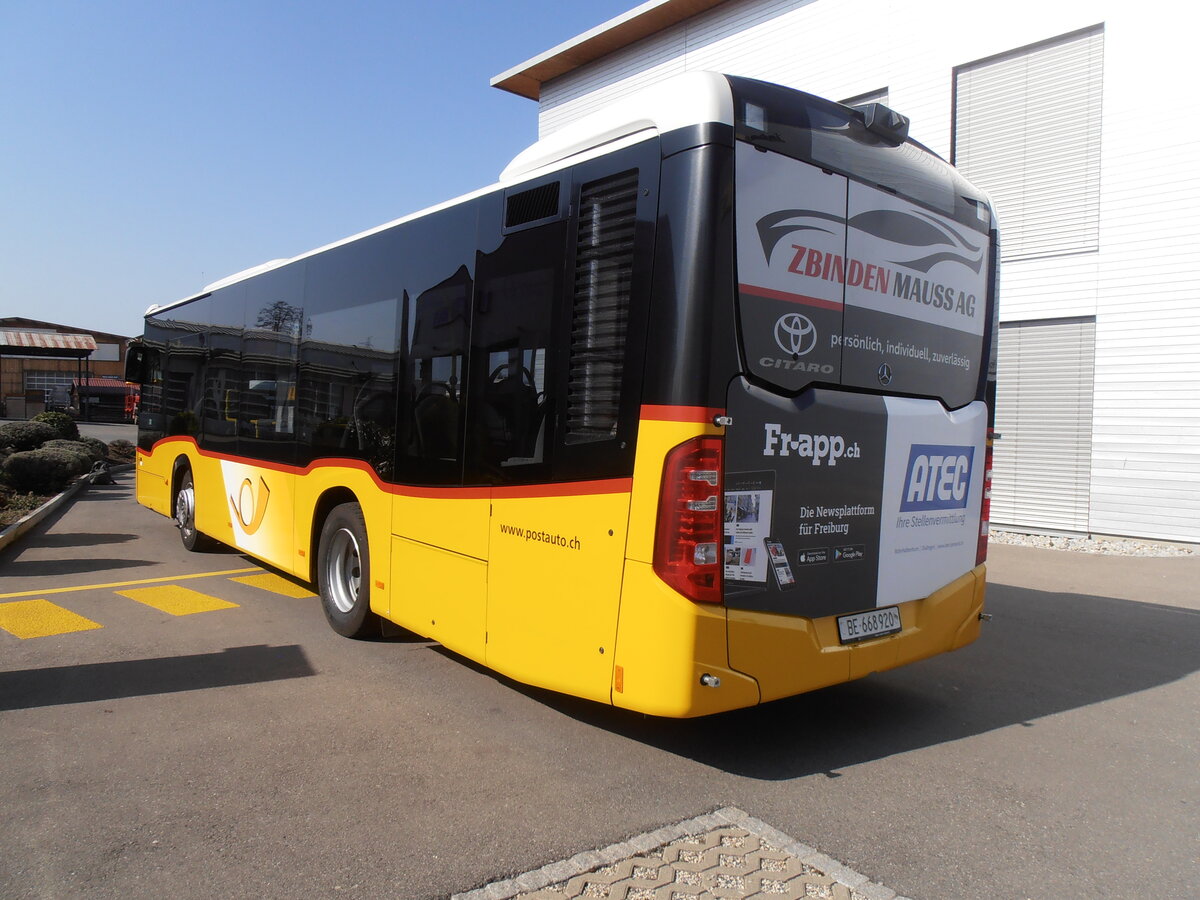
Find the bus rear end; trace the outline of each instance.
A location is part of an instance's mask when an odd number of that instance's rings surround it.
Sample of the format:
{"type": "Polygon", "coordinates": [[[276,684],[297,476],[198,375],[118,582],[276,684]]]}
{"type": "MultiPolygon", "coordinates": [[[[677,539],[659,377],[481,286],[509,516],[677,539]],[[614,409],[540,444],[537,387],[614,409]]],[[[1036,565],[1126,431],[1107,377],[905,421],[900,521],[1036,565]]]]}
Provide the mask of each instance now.
{"type": "Polygon", "coordinates": [[[746,705],[753,684],[759,703],[838,683],[964,646],[978,637],[984,596],[994,350],[996,233],[988,200],[933,153],[904,138],[908,122],[880,105],[859,112],[775,85],[731,77],[734,118],[730,252],[736,268],[726,302],[733,304],[738,363],[721,381],[723,397],[704,406],[700,433],[667,452],[659,498],[653,568],[658,578],[693,606],[690,640],[696,652],[690,685],[665,700],[662,714],[687,715],[746,705]]]}

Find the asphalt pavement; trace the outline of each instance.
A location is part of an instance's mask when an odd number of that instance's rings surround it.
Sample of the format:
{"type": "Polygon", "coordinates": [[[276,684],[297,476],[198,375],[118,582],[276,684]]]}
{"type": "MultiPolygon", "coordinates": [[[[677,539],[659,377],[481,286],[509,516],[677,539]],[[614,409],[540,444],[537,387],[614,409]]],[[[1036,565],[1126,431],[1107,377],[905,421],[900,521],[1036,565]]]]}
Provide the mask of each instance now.
{"type": "Polygon", "coordinates": [[[913,898],[1082,897],[1193,898],[1200,895],[1200,790],[1196,777],[1200,733],[1200,557],[1162,559],[1092,556],[1009,546],[992,547],[988,610],[994,617],[977,643],[958,652],[824,691],[720,716],[680,723],[644,717],[514,684],[411,634],[360,643],[333,634],[309,590],[235,552],[186,554],[170,521],[132,503],[130,472],[111,486],[95,485],[0,556],[0,898],[123,897],[444,897],[481,889],[616,845],[646,852],[639,839],[734,809],[752,838],[781,834],[875,888],[913,898]]]}

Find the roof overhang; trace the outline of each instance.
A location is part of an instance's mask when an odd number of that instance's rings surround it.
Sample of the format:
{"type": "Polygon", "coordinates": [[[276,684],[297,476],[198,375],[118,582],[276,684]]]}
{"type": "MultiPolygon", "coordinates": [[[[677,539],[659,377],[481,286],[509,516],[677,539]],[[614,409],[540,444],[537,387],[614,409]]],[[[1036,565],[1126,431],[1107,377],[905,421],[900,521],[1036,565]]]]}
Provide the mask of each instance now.
{"type": "Polygon", "coordinates": [[[721,4],[728,0],[650,0],[491,79],[491,86],[534,100],[540,99],[541,88],[544,83],[574,70],[721,4]]]}
{"type": "Polygon", "coordinates": [[[96,341],[91,335],[16,331],[0,331],[0,355],[29,356],[85,357],[91,355],[97,348],[96,341]]]}

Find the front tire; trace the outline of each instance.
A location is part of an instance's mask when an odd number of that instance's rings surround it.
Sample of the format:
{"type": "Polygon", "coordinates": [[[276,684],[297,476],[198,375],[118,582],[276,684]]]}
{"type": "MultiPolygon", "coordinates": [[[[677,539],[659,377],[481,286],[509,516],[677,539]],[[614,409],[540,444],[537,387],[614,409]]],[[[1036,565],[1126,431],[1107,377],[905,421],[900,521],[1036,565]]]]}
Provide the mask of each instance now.
{"type": "Polygon", "coordinates": [[[189,470],[183,474],[175,501],[175,512],[174,521],[179,530],[182,544],[190,552],[203,552],[215,547],[217,542],[196,530],[195,511],[196,506],[193,474],[189,470]]]}
{"type": "Polygon", "coordinates": [[[326,519],[321,532],[318,553],[318,587],[327,621],[336,632],[346,637],[359,638],[379,634],[379,619],[370,609],[370,557],[364,516],[358,503],[345,503],[334,508],[326,519]]]}

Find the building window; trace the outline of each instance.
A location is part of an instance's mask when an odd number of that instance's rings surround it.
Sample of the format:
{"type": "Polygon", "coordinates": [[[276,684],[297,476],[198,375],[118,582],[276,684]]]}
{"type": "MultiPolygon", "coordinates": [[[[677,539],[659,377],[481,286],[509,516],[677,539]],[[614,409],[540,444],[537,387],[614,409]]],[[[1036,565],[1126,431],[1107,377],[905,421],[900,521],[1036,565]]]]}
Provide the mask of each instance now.
{"type": "Polygon", "coordinates": [[[1101,112],[1104,31],[1102,25],[1015,51],[958,67],[954,71],[954,116],[952,160],[972,182],[989,192],[997,209],[1002,229],[1002,260],[1011,260],[1098,251],[1101,112]]]}
{"type": "Polygon", "coordinates": [[[42,390],[44,394],[44,402],[48,405],[65,407],[68,403],[70,387],[76,377],[74,373],[63,371],[48,371],[26,370],[24,374],[25,390],[42,390]]]}

